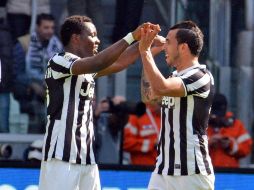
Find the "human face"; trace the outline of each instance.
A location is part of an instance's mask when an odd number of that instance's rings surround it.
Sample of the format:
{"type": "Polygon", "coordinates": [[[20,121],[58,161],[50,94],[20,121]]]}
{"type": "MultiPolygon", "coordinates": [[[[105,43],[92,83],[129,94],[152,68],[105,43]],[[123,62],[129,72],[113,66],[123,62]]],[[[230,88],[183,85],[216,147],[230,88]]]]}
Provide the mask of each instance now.
{"type": "Polygon", "coordinates": [[[179,50],[179,45],[177,41],[176,36],[177,30],[170,30],[166,38],[166,42],[164,46],[166,61],[169,66],[176,67],[179,60],[180,55],[179,50]]]}
{"type": "Polygon", "coordinates": [[[55,26],[54,21],[48,20],[42,20],[40,24],[38,25],[37,26],[37,32],[41,41],[46,41],[50,40],[50,39],[53,35],[54,34],[54,30],[55,26]]]}
{"type": "Polygon", "coordinates": [[[86,22],[85,24],[86,28],[80,35],[79,48],[80,46],[80,55],[81,53],[82,57],[93,56],[97,54],[98,52],[98,47],[100,43],[100,41],[97,36],[97,32],[96,28],[94,24],[90,22],[86,22]]]}

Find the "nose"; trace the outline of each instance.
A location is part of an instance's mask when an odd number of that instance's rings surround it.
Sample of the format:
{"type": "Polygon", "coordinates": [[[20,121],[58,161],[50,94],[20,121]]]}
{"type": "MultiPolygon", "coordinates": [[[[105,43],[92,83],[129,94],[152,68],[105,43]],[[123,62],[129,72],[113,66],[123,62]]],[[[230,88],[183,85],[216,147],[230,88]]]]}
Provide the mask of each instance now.
{"type": "Polygon", "coordinates": [[[100,44],[100,41],[98,37],[96,37],[95,43],[98,44],[100,44]]]}

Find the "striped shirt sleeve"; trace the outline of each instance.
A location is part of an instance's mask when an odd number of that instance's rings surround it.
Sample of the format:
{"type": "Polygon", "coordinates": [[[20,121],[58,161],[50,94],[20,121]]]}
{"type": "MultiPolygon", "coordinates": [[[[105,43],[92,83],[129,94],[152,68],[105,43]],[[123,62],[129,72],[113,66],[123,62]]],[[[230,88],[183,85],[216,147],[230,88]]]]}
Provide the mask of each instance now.
{"type": "Polygon", "coordinates": [[[191,71],[179,77],[182,79],[185,89],[185,94],[186,96],[191,95],[200,97],[205,98],[207,98],[210,92],[211,82],[211,75],[207,72],[204,70],[198,69],[194,69],[191,71]]]}
{"type": "Polygon", "coordinates": [[[79,59],[78,57],[70,55],[70,54],[63,53],[59,53],[52,57],[49,61],[49,66],[51,69],[53,78],[56,79],[57,79],[70,76],[71,75],[72,75],[71,69],[74,62],[79,59]]]}

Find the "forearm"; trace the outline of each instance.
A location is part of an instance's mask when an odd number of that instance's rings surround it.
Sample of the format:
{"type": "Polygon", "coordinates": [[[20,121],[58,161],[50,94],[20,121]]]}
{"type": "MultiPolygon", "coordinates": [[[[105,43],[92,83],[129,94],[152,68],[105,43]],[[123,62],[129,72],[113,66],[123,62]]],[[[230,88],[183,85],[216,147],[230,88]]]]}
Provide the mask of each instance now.
{"type": "Polygon", "coordinates": [[[139,55],[138,46],[138,42],[137,42],[126,49],[114,63],[107,68],[99,72],[96,76],[96,78],[102,76],[110,74],[119,72],[123,70],[136,61],[140,54],[139,55]]]}
{"type": "Polygon", "coordinates": [[[141,82],[141,96],[142,102],[149,103],[158,103],[160,100],[160,98],[155,96],[152,90],[150,83],[147,79],[147,73],[145,73],[144,69],[142,69],[141,82]]]}
{"type": "Polygon", "coordinates": [[[80,59],[75,62],[72,68],[72,73],[77,75],[80,74],[91,73],[95,73],[100,71],[108,67],[114,63],[125,49],[129,46],[127,42],[123,39],[120,40],[107,48],[96,55],[92,57],[80,59]]]}
{"type": "Polygon", "coordinates": [[[165,88],[164,82],[165,78],[163,76],[160,72],[156,65],[152,56],[152,54],[150,50],[148,51],[141,52],[141,57],[143,64],[144,71],[149,82],[151,86],[152,91],[156,94],[154,95],[161,95],[158,93],[160,90],[165,88]]]}

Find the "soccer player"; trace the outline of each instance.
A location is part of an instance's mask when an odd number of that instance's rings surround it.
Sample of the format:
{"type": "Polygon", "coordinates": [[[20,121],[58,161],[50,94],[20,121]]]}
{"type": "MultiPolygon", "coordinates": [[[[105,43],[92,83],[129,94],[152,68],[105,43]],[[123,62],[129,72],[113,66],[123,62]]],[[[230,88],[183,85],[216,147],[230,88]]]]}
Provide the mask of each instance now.
{"type": "MultiPolygon", "coordinates": [[[[130,33],[125,37],[101,52],[97,52],[98,46],[100,42],[98,38],[96,29],[90,18],[83,16],[71,16],[65,20],[61,28],[61,40],[64,46],[65,52],[59,53],[55,55],[49,60],[46,73],[47,95],[47,123],[44,144],[39,186],[39,190],[71,190],[80,189],[95,190],[100,189],[99,172],[95,160],[93,149],[93,140],[94,142],[92,103],[95,85],[94,78],[122,70],[134,61],[139,55],[138,47],[137,43],[127,48],[133,41],[139,39],[141,26],[137,28],[134,32],[130,33]]],[[[143,24],[147,27],[154,26],[152,25],[143,24]]]]}
{"type": "Polygon", "coordinates": [[[208,124],[209,112],[211,107],[214,91],[214,83],[212,75],[205,66],[199,63],[198,58],[203,46],[203,34],[197,25],[191,21],[184,21],[171,27],[166,38],[166,42],[164,46],[167,64],[176,69],[169,78],[165,78],[158,69],[151,54],[150,47],[154,38],[160,30],[159,25],[153,30],[149,29],[141,29],[141,39],[139,43],[139,48],[143,64],[144,74],[142,80],[142,96],[144,101],[161,100],[162,127],[160,133],[160,137],[156,167],[151,176],[148,189],[151,190],[162,190],[166,189],[175,190],[214,190],[214,173],[208,151],[208,142],[206,132],[208,124]]]}

